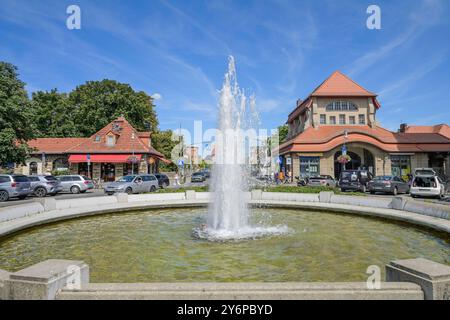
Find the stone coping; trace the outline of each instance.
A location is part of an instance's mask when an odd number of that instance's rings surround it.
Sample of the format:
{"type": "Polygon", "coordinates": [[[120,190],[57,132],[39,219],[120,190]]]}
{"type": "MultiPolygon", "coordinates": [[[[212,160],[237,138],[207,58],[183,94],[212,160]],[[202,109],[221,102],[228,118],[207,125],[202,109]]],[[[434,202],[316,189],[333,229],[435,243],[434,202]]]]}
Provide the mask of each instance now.
{"type": "MultiPolygon", "coordinates": [[[[30,204],[23,204],[24,212],[21,205],[10,207],[0,208],[0,237],[8,236],[25,229],[59,221],[95,215],[150,209],[205,207],[210,203],[210,193],[198,193],[191,191],[186,194],[169,193],[165,194],[152,194],[134,195],[118,194],[114,196],[83,198],[72,200],[56,200],[52,198],[37,199],[36,203],[37,212],[30,212],[30,204]],[[8,212],[8,217],[14,216],[11,220],[1,221],[3,211],[8,212]]],[[[331,192],[324,192],[316,194],[267,193],[256,190],[247,194],[249,205],[276,208],[303,209],[355,214],[404,222],[432,229],[450,234],[450,210],[447,206],[427,204],[398,197],[392,199],[368,197],[362,197],[335,195],[331,192]]]]}
{"type": "Polygon", "coordinates": [[[84,284],[80,290],[64,289],[55,298],[61,300],[170,300],[203,300],[207,299],[222,300],[424,300],[424,294],[420,286],[413,283],[396,283],[382,282],[380,289],[373,290],[367,288],[367,284],[363,282],[353,283],[303,283],[288,282],[284,283],[133,283],[96,284],[94,283],[84,284]]]}

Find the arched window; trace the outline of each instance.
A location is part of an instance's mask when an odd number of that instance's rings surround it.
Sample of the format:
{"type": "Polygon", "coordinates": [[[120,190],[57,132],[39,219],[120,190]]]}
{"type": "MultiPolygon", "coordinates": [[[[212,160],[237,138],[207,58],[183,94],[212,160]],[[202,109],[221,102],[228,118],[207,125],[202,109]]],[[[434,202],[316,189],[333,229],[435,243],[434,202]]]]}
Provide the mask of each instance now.
{"type": "Polygon", "coordinates": [[[358,107],[353,103],[349,101],[334,101],[326,106],[326,110],[329,111],[358,111],[358,107]]]}

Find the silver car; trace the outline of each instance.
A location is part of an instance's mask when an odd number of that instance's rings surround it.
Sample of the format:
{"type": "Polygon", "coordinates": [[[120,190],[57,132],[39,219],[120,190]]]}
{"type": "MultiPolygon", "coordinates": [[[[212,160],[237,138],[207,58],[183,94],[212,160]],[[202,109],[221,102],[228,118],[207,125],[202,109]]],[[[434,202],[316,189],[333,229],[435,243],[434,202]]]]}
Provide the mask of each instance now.
{"type": "Polygon", "coordinates": [[[337,184],[334,178],[328,175],[320,175],[322,176],[313,177],[309,178],[309,180],[307,184],[309,186],[316,186],[331,187],[335,188],[337,184]]]}
{"type": "Polygon", "coordinates": [[[63,190],[61,183],[58,179],[53,176],[49,175],[39,175],[35,176],[28,176],[31,184],[31,188],[35,196],[40,197],[44,197],[48,195],[55,195],[63,190]]]}
{"type": "Polygon", "coordinates": [[[68,175],[66,176],[60,176],[57,178],[61,183],[62,188],[62,192],[69,192],[73,194],[84,193],[89,190],[94,189],[94,185],[91,179],[85,176],[77,175],[68,175]]]}
{"type": "Polygon", "coordinates": [[[139,193],[154,192],[159,188],[159,184],[157,179],[154,175],[146,174],[141,175],[130,175],[119,178],[117,181],[107,184],[104,189],[106,194],[111,195],[115,193],[125,193],[130,194],[139,193]]]}
{"type": "Polygon", "coordinates": [[[0,202],[6,201],[10,198],[16,197],[20,199],[24,199],[32,193],[29,178],[23,175],[0,175],[0,202]]]}

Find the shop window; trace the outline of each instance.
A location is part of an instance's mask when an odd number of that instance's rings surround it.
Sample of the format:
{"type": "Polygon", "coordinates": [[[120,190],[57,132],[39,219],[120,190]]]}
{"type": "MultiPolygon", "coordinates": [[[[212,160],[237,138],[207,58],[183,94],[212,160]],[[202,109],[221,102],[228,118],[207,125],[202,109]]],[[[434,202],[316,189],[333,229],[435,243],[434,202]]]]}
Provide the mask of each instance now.
{"type": "Polygon", "coordinates": [[[320,157],[300,157],[300,171],[301,177],[307,177],[316,176],[320,174],[320,157]]]}
{"type": "Polygon", "coordinates": [[[391,161],[392,175],[395,176],[400,177],[405,180],[407,181],[408,177],[411,173],[411,157],[409,156],[391,156],[391,161]]]}

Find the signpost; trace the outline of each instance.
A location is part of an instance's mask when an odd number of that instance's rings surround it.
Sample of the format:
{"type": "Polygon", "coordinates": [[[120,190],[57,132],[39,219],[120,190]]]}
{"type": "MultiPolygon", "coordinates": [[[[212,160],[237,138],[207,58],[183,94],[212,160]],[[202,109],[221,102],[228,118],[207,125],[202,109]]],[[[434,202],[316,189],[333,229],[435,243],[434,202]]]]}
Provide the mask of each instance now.
{"type": "Polygon", "coordinates": [[[87,162],[87,166],[89,178],[93,179],[92,178],[91,171],[90,172],[91,159],[91,155],[89,154],[86,155],[87,162]]]}

